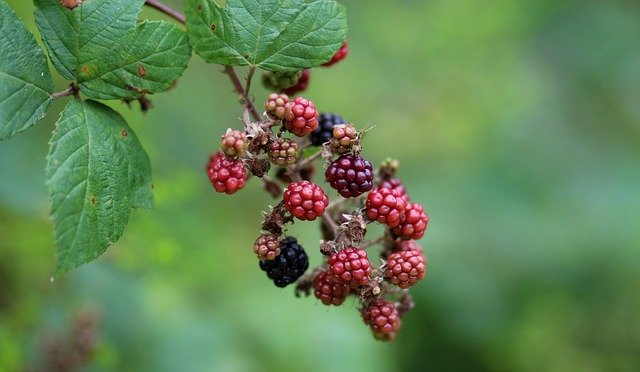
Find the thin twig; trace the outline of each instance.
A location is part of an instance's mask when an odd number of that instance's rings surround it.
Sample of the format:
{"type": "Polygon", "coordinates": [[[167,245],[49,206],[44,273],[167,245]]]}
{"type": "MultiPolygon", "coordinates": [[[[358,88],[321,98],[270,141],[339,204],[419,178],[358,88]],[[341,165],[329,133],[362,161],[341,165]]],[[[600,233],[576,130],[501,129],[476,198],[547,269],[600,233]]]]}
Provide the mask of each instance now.
{"type": "Polygon", "coordinates": [[[248,93],[243,86],[235,70],[232,66],[225,66],[224,72],[229,76],[231,80],[236,92],[243,98],[244,102],[249,109],[255,121],[262,121],[263,119],[261,114],[259,113],[254,104],[248,97],[248,93]]]}
{"type": "Polygon", "coordinates": [[[158,10],[163,13],[173,18],[179,22],[185,25],[186,18],[183,14],[176,10],[159,1],[155,0],[146,0],[145,5],[147,5],[158,10]]]}
{"type": "Polygon", "coordinates": [[[74,95],[75,90],[74,89],[74,88],[70,86],[66,89],[62,91],[53,93],[51,96],[53,99],[57,99],[74,95]]]}
{"type": "Polygon", "coordinates": [[[362,247],[364,249],[365,249],[371,246],[376,245],[385,241],[386,240],[386,236],[382,236],[374,240],[365,242],[362,247]]]}
{"type": "Polygon", "coordinates": [[[338,236],[337,236],[339,229],[339,227],[337,223],[330,217],[328,213],[324,213],[322,216],[323,221],[329,226],[334,233],[334,240],[337,240],[338,236]]]}
{"type": "Polygon", "coordinates": [[[297,172],[305,168],[306,167],[316,159],[322,155],[322,150],[321,150],[306,158],[302,161],[292,166],[291,167],[291,171],[297,172]]]}

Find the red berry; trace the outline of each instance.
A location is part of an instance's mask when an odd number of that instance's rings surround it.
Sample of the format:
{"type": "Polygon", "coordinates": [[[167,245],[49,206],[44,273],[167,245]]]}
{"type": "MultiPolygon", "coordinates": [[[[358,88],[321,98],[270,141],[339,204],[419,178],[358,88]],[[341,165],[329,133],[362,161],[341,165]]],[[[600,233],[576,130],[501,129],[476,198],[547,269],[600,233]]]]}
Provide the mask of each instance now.
{"type": "Polygon", "coordinates": [[[273,93],[268,96],[266,101],[265,106],[266,111],[274,117],[281,119],[284,117],[286,104],[289,102],[289,97],[285,94],[279,94],[273,93]]]}
{"type": "Polygon", "coordinates": [[[307,220],[311,221],[322,215],[328,205],[328,198],[321,187],[309,181],[292,182],[284,192],[284,202],[285,208],[297,218],[303,220],[307,220]]]}
{"type": "Polygon", "coordinates": [[[232,157],[242,157],[247,149],[249,142],[247,141],[247,137],[245,133],[241,131],[237,130],[228,129],[226,133],[222,136],[221,145],[221,149],[227,156],[232,157]]]}
{"type": "Polygon", "coordinates": [[[366,253],[363,249],[352,247],[348,247],[336,252],[332,253],[329,258],[329,267],[328,271],[332,276],[335,282],[340,283],[354,287],[367,284],[371,273],[371,266],[366,253]]]}
{"type": "Polygon", "coordinates": [[[297,97],[286,105],[285,117],[284,118],[284,123],[287,130],[300,137],[305,136],[318,127],[318,113],[315,106],[312,101],[306,99],[301,97],[297,97]]]}
{"type": "Polygon", "coordinates": [[[399,225],[393,228],[393,233],[399,237],[406,240],[412,239],[415,240],[422,238],[429,222],[428,216],[421,205],[416,203],[408,203],[405,213],[405,217],[399,225]]]}
{"type": "Polygon", "coordinates": [[[346,41],[345,40],[340,48],[333,56],[329,61],[321,65],[321,66],[328,67],[344,59],[348,54],[348,45],[346,41]]]}
{"type": "Polygon", "coordinates": [[[402,218],[404,217],[407,204],[406,198],[397,190],[393,190],[386,188],[380,188],[372,191],[367,195],[366,206],[367,215],[371,220],[375,220],[390,227],[394,227],[400,224],[402,218]]]}
{"type": "Polygon", "coordinates": [[[300,75],[296,84],[282,90],[282,93],[292,96],[298,93],[302,92],[307,89],[310,79],[310,69],[304,69],[300,75]]]}
{"type": "Polygon", "coordinates": [[[391,283],[405,289],[417,283],[419,280],[423,279],[426,273],[426,260],[421,249],[410,249],[392,253],[387,257],[387,266],[385,270],[385,276],[391,283]]]}
{"type": "Polygon", "coordinates": [[[314,294],[323,304],[328,306],[331,305],[339,306],[344,302],[349,292],[349,288],[347,285],[340,283],[336,283],[328,272],[324,271],[316,275],[314,279],[314,287],[315,289],[314,294]]]}
{"type": "Polygon", "coordinates": [[[400,180],[396,178],[393,178],[389,179],[385,179],[380,181],[378,185],[378,188],[386,188],[399,191],[401,194],[405,196],[408,201],[410,199],[409,198],[405,188],[401,180],[400,180]]]}
{"type": "Polygon", "coordinates": [[[272,260],[280,254],[280,246],[279,237],[274,234],[264,234],[257,239],[254,244],[254,252],[260,260],[272,260]]]}
{"type": "Polygon", "coordinates": [[[215,190],[221,193],[232,194],[244,187],[248,176],[243,163],[239,160],[227,158],[221,150],[211,155],[207,168],[209,178],[215,190]]]}
{"type": "Polygon", "coordinates": [[[382,340],[393,340],[401,325],[401,320],[398,312],[393,303],[383,299],[377,299],[368,306],[362,309],[362,316],[365,324],[369,325],[373,332],[375,337],[382,340]]]}
{"type": "Polygon", "coordinates": [[[346,198],[352,197],[356,197],[372,189],[373,183],[373,168],[370,162],[358,155],[349,155],[341,156],[330,164],[325,173],[325,178],[332,188],[336,189],[340,195],[346,198]]]}

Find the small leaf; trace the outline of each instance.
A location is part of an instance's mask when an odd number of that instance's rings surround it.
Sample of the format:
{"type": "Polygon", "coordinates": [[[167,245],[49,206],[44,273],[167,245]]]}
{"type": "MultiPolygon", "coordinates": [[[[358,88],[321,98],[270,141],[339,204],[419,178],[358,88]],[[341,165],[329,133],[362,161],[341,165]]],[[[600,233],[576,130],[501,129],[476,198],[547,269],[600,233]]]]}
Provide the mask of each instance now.
{"type": "Polygon", "coordinates": [[[95,259],[120,238],[132,208],[153,206],[150,163],[147,155],[135,134],[120,115],[108,107],[95,101],[70,101],[56,125],[47,160],[47,180],[52,206],[51,216],[54,223],[55,235],[58,248],[57,274],[62,273],[79,265],[95,259]]]}
{"type": "Polygon", "coordinates": [[[226,65],[253,65],[266,70],[279,71],[291,71],[314,67],[328,61],[339,48],[346,37],[346,11],[343,6],[331,0],[319,0],[308,4],[301,0],[229,0],[224,8],[219,7],[213,0],[185,0],[185,7],[188,34],[195,51],[208,62],[226,65]]]}
{"type": "Polygon", "coordinates": [[[8,139],[17,133],[31,126],[44,116],[52,100],[53,84],[44,52],[22,22],[8,5],[4,1],[0,0],[0,140],[8,139]]]}
{"type": "Polygon", "coordinates": [[[77,80],[83,93],[92,98],[101,99],[132,99],[169,89],[185,70],[191,55],[191,49],[185,33],[174,24],[162,21],[146,22],[136,26],[136,21],[145,0],[118,0],[84,1],[72,10],[65,7],[57,0],[35,0],[37,8],[36,21],[55,66],[64,77],[70,80],[77,80]]]}

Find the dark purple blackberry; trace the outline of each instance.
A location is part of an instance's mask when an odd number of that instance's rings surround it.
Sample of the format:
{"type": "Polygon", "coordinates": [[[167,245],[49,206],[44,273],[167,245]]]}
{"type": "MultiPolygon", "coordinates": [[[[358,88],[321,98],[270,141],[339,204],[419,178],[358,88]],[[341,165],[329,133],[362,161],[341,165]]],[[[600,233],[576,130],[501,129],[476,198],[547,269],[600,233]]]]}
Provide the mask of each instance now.
{"type": "Polygon", "coordinates": [[[325,173],[325,178],[332,188],[336,189],[340,195],[346,198],[352,197],[356,197],[371,190],[373,185],[373,177],[374,179],[372,164],[360,156],[348,154],[341,156],[330,164],[325,173]]]}
{"type": "Polygon", "coordinates": [[[343,124],[348,123],[340,115],[333,113],[320,113],[318,120],[319,124],[317,128],[310,135],[310,140],[312,145],[316,146],[320,146],[331,139],[333,134],[333,129],[334,125],[343,124]]]}
{"type": "Polygon", "coordinates": [[[302,246],[298,244],[296,238],[292,237],[288,237],[280,241],[280,254],[272,260],[264,261],[260,261],[259,265],[261,269],[266,272],[268,277],[273,280],[274,284],[278,287],[282,288],[292,283],[296,282],[299,277],[308,269],[309,264],[307,255],[302,246]]]}

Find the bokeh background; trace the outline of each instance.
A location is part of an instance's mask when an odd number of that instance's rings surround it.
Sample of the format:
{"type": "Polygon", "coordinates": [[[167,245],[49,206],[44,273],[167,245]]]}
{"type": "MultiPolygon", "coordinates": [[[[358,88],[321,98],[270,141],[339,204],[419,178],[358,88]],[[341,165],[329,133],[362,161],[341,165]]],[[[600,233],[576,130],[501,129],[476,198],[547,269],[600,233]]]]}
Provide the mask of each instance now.
{"type": "MultiPolygon", "coordinates": [[[[401,0],[390,2],[344,0],[349,16],[350,57],[331,69],[314,69],[308,95],[322,111],[338,112],[361,127],[377,125],[366,137],[364,155],[376,164],[386,157],[402,159],[401,174],[413,199],[424,205],[432,220],[422,243],[429,258],[429,277],[412,289],[416,304],[394,344],[377,343],[359,318],[355,301],[330,310],[313,298],[295,299],[292,288],[277,289],[258,268],[251,246],[258,233],[260,212],[273,203],[255,180],[231,198],[214,193],[203,171],[207,156],[217,147],[219,135],[228,127],[239,127],[240,110],[227,77],[195,55],[175,90],[152,97],[154,108],[146,115],[117,102],[109,104],[125,116],[149,152],[154,172],[156,210],[134,212],[122,239],[100,259],[50,282],[56,260],[44,176],[48,139],[64,100],[59,101],[37,126],[0,145],[0,371],[12,371],[41,366],[44,356],[88,315],[95,323],[88,337],[98,337],[97,351],[86,370],[151,371],[316,371],[339,370],[396,371],[412,370],[537,371],[640,371],[640,5],[637,1],[499,0],[401,0]]],[[[317,224],[297,223],[291,230],[311,252],[312,266],[319,264],[317,224]]],[[[7,0],[35,32],[30,1],[7,0]]],[[[268,93],[255,83],[258,103],[268,93]]],[[[144,10],[143,18],[163,18],[151,10],[144,10]]],[[[56,87],[61,91],[67,83],[58,79],[56,87]]],[[[180,9],[181,1],[166,1],[180,9]]]]}

